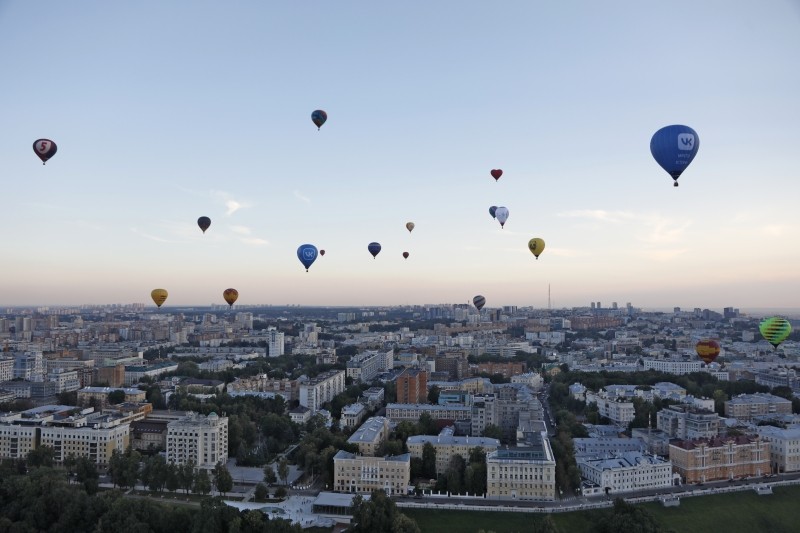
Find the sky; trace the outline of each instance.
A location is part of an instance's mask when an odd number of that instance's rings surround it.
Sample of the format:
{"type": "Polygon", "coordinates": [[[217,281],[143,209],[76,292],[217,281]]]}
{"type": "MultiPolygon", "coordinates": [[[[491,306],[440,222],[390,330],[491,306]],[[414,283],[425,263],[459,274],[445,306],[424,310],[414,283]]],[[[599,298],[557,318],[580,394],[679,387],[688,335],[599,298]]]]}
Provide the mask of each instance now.
{"type": "Polygon", "coordinates": [[[638,0],[547,2],[518,1],[294,2],[237,1],[81,2],[0,0],[0,177],[3,185],[0,305],[68,305],[146,302],[155,287],[169,290],[167,305],[221,304],[224,288],[238,288],[240,304],[369,305],[464,303],[481,293],[489,306],[545,306],[564,307],[630,302],[636,307],[800,308],[800,68],[800,2],[732,0],[645,2],[638,0]],[[701,148],[676,187],[650,154],[652,133],[669,124],[686,124],[697,131],[701,148]],[[56,141],[58,153],[44,167],[31,149],[38,137],[56,141]],[[295,252],[305,242],[327,251],[306,273],[295,252]],[[543,238],[547,246],[537,261],[526,247],[531,237],[543,238]],[[504,229],[488,213],[492,204],[510,209],[504,229]],[[318,131],[309,118],[315,108],[328,112],[328,122],[318,131]],[[205,235],[195,223],[201,215],[212,219],[205,235]],[[383,246],[375,260],[366,249],[372,240],[383,246]],[[497,167],[505,172],[497,182],[488,173],[497,167]]]}

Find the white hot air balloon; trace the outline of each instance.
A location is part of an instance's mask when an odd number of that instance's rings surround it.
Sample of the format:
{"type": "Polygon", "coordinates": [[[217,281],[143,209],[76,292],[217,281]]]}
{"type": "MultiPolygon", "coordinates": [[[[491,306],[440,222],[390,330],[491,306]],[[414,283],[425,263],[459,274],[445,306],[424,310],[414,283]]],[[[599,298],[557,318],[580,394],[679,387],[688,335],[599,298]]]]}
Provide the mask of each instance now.
{"type": "Polygon", "coordinates": [[[503,227],[509,216],[509,210],[505,207],[501,207],[496,208],[495,215],[497,221],[501,224],[501,228],[503,227]]]}

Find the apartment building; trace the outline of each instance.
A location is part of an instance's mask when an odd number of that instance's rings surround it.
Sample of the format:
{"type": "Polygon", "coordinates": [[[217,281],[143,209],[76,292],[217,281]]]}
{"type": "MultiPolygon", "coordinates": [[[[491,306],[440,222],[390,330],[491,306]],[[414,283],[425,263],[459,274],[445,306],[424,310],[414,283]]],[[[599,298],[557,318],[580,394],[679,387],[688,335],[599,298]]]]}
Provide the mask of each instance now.
{"type": "Polygon", "coordinates": [[[399,422],[406,420],[414,422],[418,422],[420,417],[423,413],[427,413],[434,420],[444,421],[467,420],[471,418],[472,407],[457,405],[406,404],[391,403],[386,405],[386,417],[393,422],[399,422]]]}
{"type": "Polygon", "coordinates": [[[452,457],[458,455],[468,461],[472,448],[482,448],[487,454],[500,448],[500,441],[492,438],[479,437],[457,436],[445,434],[435,436],[423,435],[409,436],[406,442],[411,458],[417,458],[422,459],[423,450],[426,443],[430,443],[436,451],[436,474],[440,475],[445,473],[452,457]]]}
{"type": "Polygon", "coordinates": [[[4,358],[0,357],[0,383],[7,381],[11,381],[14,377],[14,364],[15,360],[12,358],[4,358]]]}
{"type": "Polygon", "coordinates": [[[288,402],[294,401],[299,399],[299,390],[300,382],[296,380],[290,380],[286,378],[280,379],[275,379],[269,378],[267,374],[261,374],[248,378],[238,378],[234,382],[227,385],[228,392],[267,392],[279,394],[288,402]]]}
{"type": "Polygon", "coordinates": [[[352,428],[360,424],[366,415],[367,411],[363,403],[353,403],[343,407],[341,413],[341,421],[340,426],[343,428],[352,428]]]}
{"type": "Polygon", "coordinates": [[[85,406],[89,405],[94,398],[99,410],[108,406],[108,395],[112,392],[121,390],[124,394],[124,402],[133,403],[141,403],[146,401],[146,392],[137,388],[90,387],[86,387],[77,391],[77,397],[78,405],[85,406]]]}
{"type": "Polygon", "coordinates": [[[701,361],[696,361],[649,359],[643,359],[643,370],[654,370],[677,375],[687,374],[701,371],[702,363],[701,361]]]}
{"type": "Polygon", "coordinates": [[[396,380],[397,403],[414,404],[428,404],[428,399],[427,381],[428,375],[426,371],[413,368],[408,368],[399,374],[396,380]]]}
{"type": "Polygon", "coordinates": [[[742,421],[751,421],[754,417],[773,414],[790,414],[792,411],[792,402],[784,398],[767,393],[756,393],[754,394],[743,394],[734,397],[724,403],[724,411],[726,416],[742,421]]]}
{"type": "Polygon", "coordinates": [[[633,420],[635,416],[633,401],[618,400],[614,398],[610,398],[601,393],[594,393],[587,390],[585,395],[586,399],[586,403],[597,403],[599,414],[607,418],[616,424],[622,425],[626,425],[633,420]]]}
{"type": "Polygon", "coordinates": [[[382,352],[369,350],[353,356],[346,364],[346,376],[352,378],[355,382],[369,383],[381,373],[391,370],[394,364],[394,355],[393,350],[382,352]]]}
{"type": "Polygon", "coordinates": [[[555,475],[555,461],[548,439],[540,436],[539,441],[532,446],[508,448],[500,448],[487,454],[487,498],[498,500],[519,500],[554,501],[556,496],[555,475]]]}
{"type": "Polygon", "coordinates": [[[375,456],[381,443],[385,441],[389,435],[389,420],[384,417],[372,417],[365,421],[348,439],[348,443],[357,445],[359,449],[359,453],[366,456],[375,456]]]}
{"type": "Polygon", "coordinates": [[[410,454],[382,457],[362,456],[339,450],[334,457],[334,491],[369,494],[374,490],[383,490],[389,495],[407,495],[410,481],[410,454]]]}
{"type": "Polygon", "coordinates": [[[166,458],[168,462],[176,464],[185,464],[191,461],[197,468],[212,469],[218,463],[226,463],[228,458],[228,418],[219,416],[213,412],[206,416],[190,412],[183,419],[169,422],[167,428],[166,458]]]}
{"type": "Polygon", "coordinates": [[[680,474],[685,484],[735,479],[744,477],[761,476],[770,472],[770,447],[767,441],[758,436],[747,435],[733,437],[670,441],[669,458],[676,473],[680,474]]]}
{"type": "Polygon", "coordinates": [[[721,419],[715,412],[698,409],[684,405],[669,405],[657,413],[657,428],[664,431],[672,438],[687,440],[702,438],[711,438],[718,435],[721,419]]]}
{"type": "Polygon", "coordinates": [[[298,399],[300,404],[312,410],[312,413],[321,409],[323,404],[330,401],[337,395],[341,393],[345,390],[345,380],[346,374],[344,370],[332,370],[322,373],[316,377],[300,383],[298,399]]]}

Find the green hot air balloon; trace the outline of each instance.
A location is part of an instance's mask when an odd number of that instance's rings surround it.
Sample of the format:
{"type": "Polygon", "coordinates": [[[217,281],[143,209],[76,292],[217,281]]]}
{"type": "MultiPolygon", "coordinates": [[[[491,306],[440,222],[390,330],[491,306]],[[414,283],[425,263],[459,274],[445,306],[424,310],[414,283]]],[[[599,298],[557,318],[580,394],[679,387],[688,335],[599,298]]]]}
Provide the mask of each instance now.
{"type": "Polygon", "coordinates": [[[785,318],[779,317],[772,317],[762,320],[759,326],[759,329],[763,337],[776,348],[789,336],[792,330],[791,324],[785,318]]]}

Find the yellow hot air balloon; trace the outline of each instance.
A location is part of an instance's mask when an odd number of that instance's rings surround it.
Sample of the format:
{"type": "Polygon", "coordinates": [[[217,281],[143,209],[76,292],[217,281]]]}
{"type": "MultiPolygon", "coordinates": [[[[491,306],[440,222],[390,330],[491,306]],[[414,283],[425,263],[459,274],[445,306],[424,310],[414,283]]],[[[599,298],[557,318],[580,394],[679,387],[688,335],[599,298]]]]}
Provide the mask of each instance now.
{"type": "Polygon", "coordinates": [[[223,293],[223,297],[230,307],[235,303],[238,298],[238,290],[231,288],[227,288],[223,293]]]}
{"type": "Polygon", "coordinates": [[[536,258],[538,260],[539,255],[541,254],[545,247],[545,242],[540,238],[532,238],[528,243],[528,247],[531,252],[536,258]]]}
{"type": "Polygon", "coordinates": [[[412,222],[408,222],[407,224],[406,222],[406,227],[409,232],[412,232],[413,228],[414,230],[415,224],[412,222]]]}
{"type": "Polygon", "coordinates": [[[160,289],[155,289],[151,291],[151,297],[155,304],[160,308],[166,300],[168,296],[167,290],[158,288],[160,289]]]}

